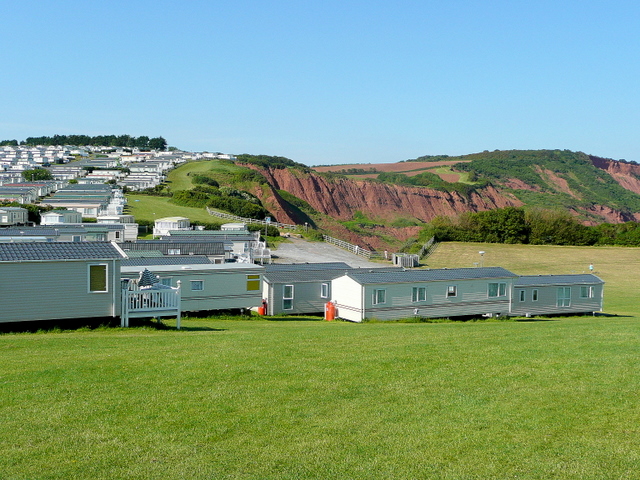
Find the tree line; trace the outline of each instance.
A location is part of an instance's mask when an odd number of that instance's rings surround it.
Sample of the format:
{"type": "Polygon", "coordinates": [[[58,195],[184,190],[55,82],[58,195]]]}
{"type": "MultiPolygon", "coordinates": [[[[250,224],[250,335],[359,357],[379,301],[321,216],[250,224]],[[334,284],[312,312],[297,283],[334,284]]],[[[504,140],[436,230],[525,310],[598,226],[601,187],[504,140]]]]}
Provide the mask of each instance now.
{"type": "Polygon", "coordinates": [[[428,237],[434,236],[437,241],[449,241],[545,245],[572,245],[579,246],[604,245],[640,246],[640,223],[632,221],[620,224],[605,223],[594,226],[583,225],[576,217],[565,211],[509,207],[474,213],[465,213],[455,217],[437,217],[430,222],[421,236],[428,237]]]}
{"type": "Polygon", "coordinates": [[[128,135],[101,135],[97,136],[79,135],[54,135],[53,136],[27,137],[24,141],[10,140],[6,140],[0,141],[0,146],[63,146],[67,145],[72,146],[103,146],[114,147],[137,148],[144,150],[165,150],[167,147],[167,141],[162,137],[155,137],[141,136],[137,137],[128,135]]]}

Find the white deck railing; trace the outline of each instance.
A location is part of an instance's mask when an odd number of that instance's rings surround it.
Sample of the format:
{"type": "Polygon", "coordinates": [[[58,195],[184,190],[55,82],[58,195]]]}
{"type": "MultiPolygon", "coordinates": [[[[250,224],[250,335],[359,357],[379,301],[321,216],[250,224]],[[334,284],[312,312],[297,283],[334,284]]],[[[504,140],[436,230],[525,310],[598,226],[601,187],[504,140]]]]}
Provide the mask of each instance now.
{"type": "Polygon", "coordinates": [[[147,290],[139,290],[135,282],[129,282],[134,289],[129,291],[129,287],[122,289],[121,308],[121,327],[129,327],[129,318],[152,318],[172,316],[176,316],[176,326],[180,330],[181,310],[181,302],[180,281],[178,281],[178,286],[174,288],[158,290],[149,289],[147,290]]]}
{"type": "Polygon", "coordinates": [[[380,253],[373,251],[368,250],[358,246],[336,238],[327,235],[323,235],[323,240],[327,243],[332,244],[349,251],[357,255],[364,257],[368,259],[383,257],[380,253]]]}
{"type": "Polygon", "coordinates": [[[222,212],[217,211],[207,206],[206,209],[209,214],[210,215],[225,219],[232,220],[244,223],[252,224],[269,225],[274,226],[280,229],[295,229],[299,227],[298,225],[289,224],[281,223],[281,222],[261,220],[243,217],[238,216],[222,212]]]}

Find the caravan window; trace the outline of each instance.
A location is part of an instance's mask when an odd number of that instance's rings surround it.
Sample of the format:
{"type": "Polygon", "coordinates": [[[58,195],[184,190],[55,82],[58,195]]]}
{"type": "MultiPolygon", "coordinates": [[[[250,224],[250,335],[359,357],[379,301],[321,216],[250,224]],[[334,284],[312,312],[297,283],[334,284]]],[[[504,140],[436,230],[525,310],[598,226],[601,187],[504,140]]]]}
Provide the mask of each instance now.
{"type": "Polygon", "coordinates": [[[506,283],[489,283],[488,286],[488,296],[491,297],[499,297],[506,296],[506,283]]]}
{"type": "Polygon", "coordinates": [[[419,302],[426,301],[426,287],[413,287],[412,292],[412,302],[419,302]]]}
{"type": "Polygon", "coordinates": [[[571,287],[559,287],[557,291],[557,307],[569,307],[571,298],[571,287]]]}
{"type": "Polygon", "coordinates": [[[321,286],[321,298],[328,298],[329,296],[329,284],[327,283],[322,283],[321,286]]]}
{"type": "Polygon", "coordinates": [[[293,309],[294,287],[293,285],[285,285],[283,289],[283,309],[285,310],[289,310],[293,309]]]}
{"type": "Polygon", "coordinates": [[[247,291],[255,291],[260,290],[260,275],[247,275],[247,281],[246,285],[247,287],[247,291]]]}
{"type": "Polygon", "coordinates": [[[382,304],[386,302],[386,290],[382,289],[375,289],[377,290],[373,290],[373,305],[382,304]]]}
{"type": "Polygon", "coordinates": [[[447,287],[447,297],[456,297],[457,295],[457,286],[455,285],[451,285],[447,287]]]}
{"type": "Polygon", "coordinates": [[[108,278],[107,274],[108,272],[106,264],[96,264],[92,265],[89,265],[89,292],[97,293],[104,292],[108,292],[108,278]]]}
{"type": "Polygon", "coordinates": [[[580,293],[580,298],[593,298],[594,296],[594,287],[592,286],[581,286],[580,293]]]}
{"type": "Polygon", "coordinates": [[[189,283],[191,283],[191,291],[203,291],[204,289],[204,281],[202,280],[193,280],[189,283]]]}

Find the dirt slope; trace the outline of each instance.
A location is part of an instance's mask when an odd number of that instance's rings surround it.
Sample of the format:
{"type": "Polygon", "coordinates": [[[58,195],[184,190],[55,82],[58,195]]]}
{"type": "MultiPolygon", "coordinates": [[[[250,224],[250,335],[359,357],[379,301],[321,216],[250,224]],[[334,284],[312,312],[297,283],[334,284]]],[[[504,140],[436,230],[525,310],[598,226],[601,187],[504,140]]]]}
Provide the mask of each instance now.
{"type": "Polygon", "coordinates": [[[287,169],[275,169],[262,172],[273,187],[287,191],[309,203],[315,210],[340,220],[350,220],[356,211],[360,211],[369,218],[391,220],[401,217],[411,217],[423,221],[428,221],[439,215],[453,215],[470,211],[477,211],[522,205],[517,199],[509,195],[501,194],[490,186],[480,194],[474,193],[468,198],[456,193],[451,193],[430,189],[351,180],[338,178],[330,180],[312,173],[304,174],[287,169]]]}
{"type": "Polygon", "coordinates": [[[635,193],[640,195],[640,165],[637,165],[591,156],[592,163],[598,168],[604,170],[616,180],[622,187],[635,193]]]}

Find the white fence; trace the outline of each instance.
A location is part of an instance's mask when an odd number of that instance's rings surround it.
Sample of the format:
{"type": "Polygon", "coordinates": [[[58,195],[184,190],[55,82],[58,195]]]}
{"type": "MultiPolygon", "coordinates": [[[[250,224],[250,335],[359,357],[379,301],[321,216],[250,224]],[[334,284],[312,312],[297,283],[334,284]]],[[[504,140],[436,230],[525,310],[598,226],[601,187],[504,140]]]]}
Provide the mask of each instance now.
{"type": "Polygon", "coordinates": [[[249,224],[272,225],[278,228],[283,229],[294,229],[298,228],[298,225],[288,224],[277,222],[268,222],[264,220],[261,220],[237,216],[230,214],[216,211],[206,206],[207,211],[210,215],[225,219],[249,224]]]}
{"type": "Polygon", "coordinates": [[[423,246],[420,251],[419,250],[418,256],[420,259],[429,257],[436,249],[440,243],[435,241],[435,237],[431,237],[423,246]]]}
{"type": "Polygon", "coordinates": [[[358,246],[339,239],[334,238],[327,235],[322,235],[325,242],[332,244],[349,251],[357,255],[362,256],[369,259],[374,258],[383,257],[380,253],[368,250],[358,246]]]}
{"type": "Polygon", "coordinates": [[[121,306],[121,327],[129,327],[129,318],[153,318],[171,316],[176,316],[177,328],[180,329],[181,311],[181,302],[180,281],[178,281],[178,286],[174,288],[157,290],[138,290],[137,285],[133,285],[134,290],[130,290],[126,287],[122,289],[121,306]]]}

